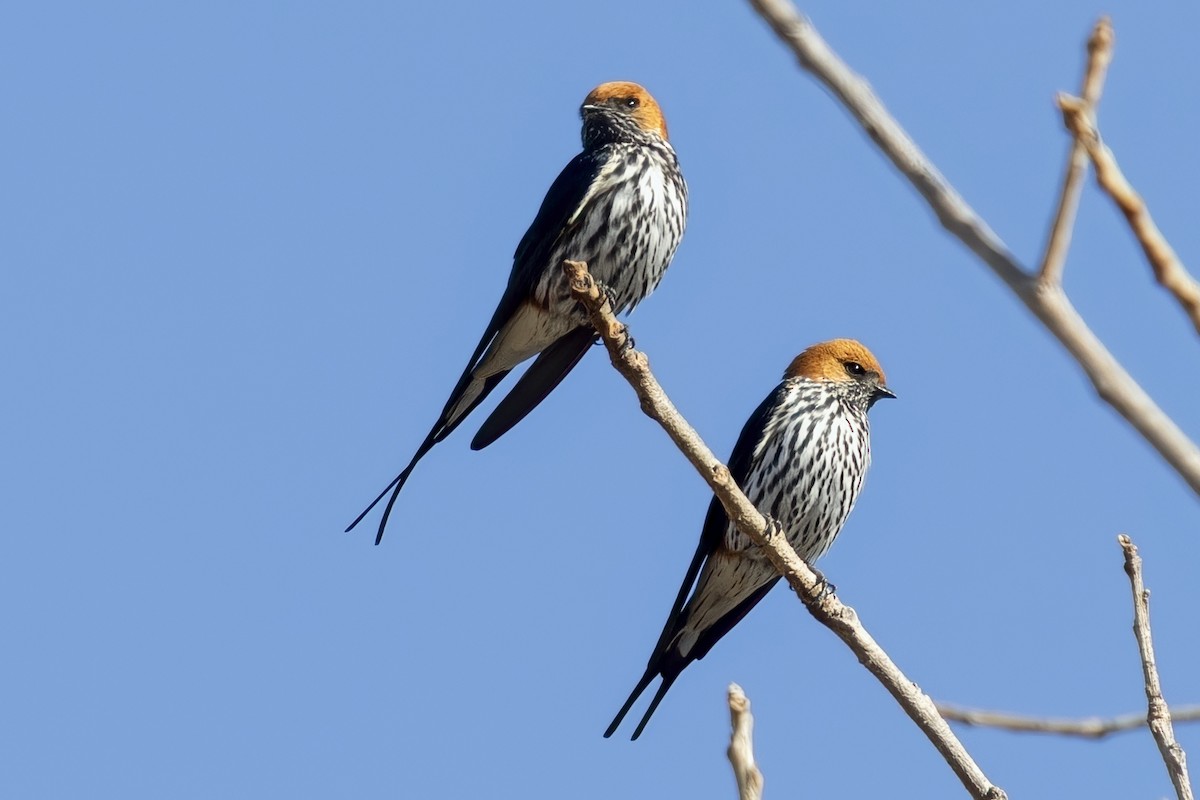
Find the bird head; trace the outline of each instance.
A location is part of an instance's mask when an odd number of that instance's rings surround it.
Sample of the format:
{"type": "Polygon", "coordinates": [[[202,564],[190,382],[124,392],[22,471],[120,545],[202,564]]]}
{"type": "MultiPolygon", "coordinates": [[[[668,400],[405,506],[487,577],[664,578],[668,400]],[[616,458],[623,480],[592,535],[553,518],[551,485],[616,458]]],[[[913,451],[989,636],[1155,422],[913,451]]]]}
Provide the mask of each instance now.
{"type": "Polygon", "coordinates": [[[642,143],[648,139],[656,137],[664,141],[668,139],[667,127],[659,105],[643,87],[635,83],[623,81],[615,81],[602,84],[591,91],[584,100],[580,110],[583,121],[583,137],[585,145],[596,146],[620,141],[642,143]]]}
{"type": "Polygon", "coordinates": [[[887,387],[883,370],[871,352],[858,341],[850,339],[837,339],[810,346],[792,361],[785,373],[785,378],[803,378],[811,380],[829,382],[849,391],[864,402],[867,410],[880,398],[895,398],[895,394],[887,387]]]}

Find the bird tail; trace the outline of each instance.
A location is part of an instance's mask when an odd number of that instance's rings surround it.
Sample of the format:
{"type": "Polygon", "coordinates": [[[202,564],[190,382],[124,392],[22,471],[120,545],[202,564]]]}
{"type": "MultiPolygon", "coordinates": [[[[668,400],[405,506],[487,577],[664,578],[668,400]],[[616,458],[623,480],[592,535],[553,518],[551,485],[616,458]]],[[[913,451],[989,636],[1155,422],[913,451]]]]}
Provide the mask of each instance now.
{"type": "Polygon", "coordinates": [[[603,734],[605,738],[610,738],[615,732],[636,701],[657,675],[657,671],[652,668],[648,668],[622,707],[603,734]]]}
{"type": "Polygon", "coordinates": [[[462,401],[467,397],[472,378],[470,367],[459,381],[438,420],[421,444],[408,464],[354,520],[344,531],[350,532],[390,493],[390,497],[384,509],[378,528],[375,544],[379,545],[392,510],[399,494],[416,465],[435,445],[447,437],[479,403],[483,401],[501,380],[508,374],[509,369],[487,377],[478,391],[466,407],[462,409],[462,401]]]}
{"type": "Polygon", "coordinates": [[[636,741],[640,736],[652,716],[679,674],[678,672],[671,674],[664,674],[662,682],[641,720],[631,736],[631,741],[636,741]]]}
{"type": "Polygon", "coordinates": [[[662,674],[662,681],[653,698],[631,737],[631,742],[638,739],[657,708],[680,673],[674,670],[661,673],[657,667],[652,665],[646,671],[622,707],[604,733],[604,738],[609,738],[613,735],[637,700],[650,684],[658,675],[662,674]]]}

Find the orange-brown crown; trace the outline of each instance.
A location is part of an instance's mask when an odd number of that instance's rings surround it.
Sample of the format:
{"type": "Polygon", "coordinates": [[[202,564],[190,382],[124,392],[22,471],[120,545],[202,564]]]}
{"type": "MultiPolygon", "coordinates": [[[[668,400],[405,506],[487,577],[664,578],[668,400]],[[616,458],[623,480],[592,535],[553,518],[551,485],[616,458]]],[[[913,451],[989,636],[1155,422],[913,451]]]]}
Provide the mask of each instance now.
{"type": "Polygon", "coordinates": [[[858,365],[863,371],[876,374],[878,383],[886,387],[886,379],[882,369],[873,354],[860,342],[850,339],[836,339],[810,346],[794,359],[785,372],[785,378],[801,377],[816,380],[850,381],[855,379],[852,365],[858,365]]]}
{"type": "Polygon", "coordinates": [[[658,104],[645,88],[636,83],[625,81],[613,81],[604,83],[592,90],[583,101],[585,106],[596,106],[613,105],[627,109],[626,112],[643,130],[656,132],[664,139],[669,138],[665,119],[658,104]]]}

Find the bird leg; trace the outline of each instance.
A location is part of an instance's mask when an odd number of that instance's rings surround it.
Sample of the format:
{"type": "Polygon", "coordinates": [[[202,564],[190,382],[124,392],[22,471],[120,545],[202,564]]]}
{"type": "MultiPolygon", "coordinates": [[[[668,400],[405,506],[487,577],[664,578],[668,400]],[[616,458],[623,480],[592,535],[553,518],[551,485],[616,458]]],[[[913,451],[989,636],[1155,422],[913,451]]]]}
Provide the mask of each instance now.
{"type": "Polygon", "coordinates": [[[810,568],[817,577],[817,595],[814,602],[819,603],[823,601],[827,598],[834,595],[836,591],[836,586],[830,582],[820,570],[810,565],[810,568]]]}

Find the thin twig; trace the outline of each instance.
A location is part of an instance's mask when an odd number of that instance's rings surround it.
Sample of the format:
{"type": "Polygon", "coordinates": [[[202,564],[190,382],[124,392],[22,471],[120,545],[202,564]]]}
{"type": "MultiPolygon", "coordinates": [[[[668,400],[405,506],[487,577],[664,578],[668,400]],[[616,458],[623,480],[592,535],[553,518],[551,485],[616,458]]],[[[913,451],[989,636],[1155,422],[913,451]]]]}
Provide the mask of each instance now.
{"type": "Polygon", "coordinates": [[[989,266],[1078,362],[1100,395],[1145,438],[1199,496],[1200,492],[1200,450],[1141,388],[1087,326],[1058,285],[1045,285],[1021,266],[999,238],[955,190],[885,108],[865,80],[856,74],[831,50],[808,20],[804,19],[788,0],[749,0],[798,59],[800,65],[822,83],[852,115],[877,146],[927,202],[945,228],[989,266]]]}
{"type": "Polygon", "coordinates": [[[1145,587],[1142,574],[1142,560],[1135,545],[1127,534],[1120,534],[1117,539],[1124,553],[1124,568],[1130,579],[1134,606],[1134,632],[1139,648],[1148,704],[1148,723],[1177,794],[1178,800],[1194,800],[1186,765],[1186,754],[1175,739],[1170,712],[1162,693],[1154,652],[1149,617],[1149,592],[1145,587]]]}
{"type": "Polygon", "coordinates": [[[855,611],[822,587],[826,586],[776,529],[769,530],[765,519],[737,486],[728,470],[678,412],[650,370],[646,355],[632,348],[625,326],[615,319],[609,304],[582,262],[566,261],[563,266],[575,299],[583,305],[607,349],[614,366],[633,387],[646,414],[658,422],[710,486],[733,523],[760,548],[817,620],[829,628],[850,647],[864,666],[875,675],[940,752],[973,798],[1006,799],[1005,793],[989,781],[937,711],[931,699],[907,678],[860,624],[855,611]]]}
{"type": "MultiPolygon", "coordinates": [[[[1063,270],[1070,245],[1079,198],[1088,161],[1088,152],[1077,136],[1073,141],[1064,174],[1059,202],[1048,239],[1039,273],[1039,280],[1044,284],[1060,284],[1063,270]]],[[[1108,66],[1111,61],[1114,35],[1111,19],[1105,16],[1098,21],[1088,42],[1088,58],[1080,94],[1085,113],[1094,119],[1108,66]]]]}
{"type": "Polygon", "coordinates": [[[728,702],[731,718],[731,738],[727,753],[739,788],[739,800],[761,800],[763,787],[763,777],[755,762],[752,737],[753,725],[754,720],[750,710],[750,702],[741,687],[735,683],[731,683],[728,689],[728,702]]]}
{"type": "Polygon", "coordinates": [[[1133,188],[1123,174],[1110,148],[1103,144],[1094,116],[1088,110],[1086,101],[1061,93],[1057,101],[1063,113],[1064,123],[1075,138],[1077,145],[1083,147],[1095,166],[1097,181],[1124,215],[1143,250],[1158,282],[1174,296],[1196,329],[1200,334],[1200,284],[1187,270],[1154,222],[1143,199],[1133,188]]]}
{"type": "MultiPolygon", "coordinates": [[[[989,727],[1016,732],[1043,733],[1094,739],[1101,739],[1116,733],[1140,729],[1148,726],[1145,713],[1134,713],[1108,718],[1095,717],[1080,719],[1048,718],[977,709],[963,708],[940,702],[936,705],[944,719],[970,726],[989,727]]],[[[1171,715],[1174,722],[1200,721],[1200,706],[1185,706],[1171,710],[1171,715]]]]}

